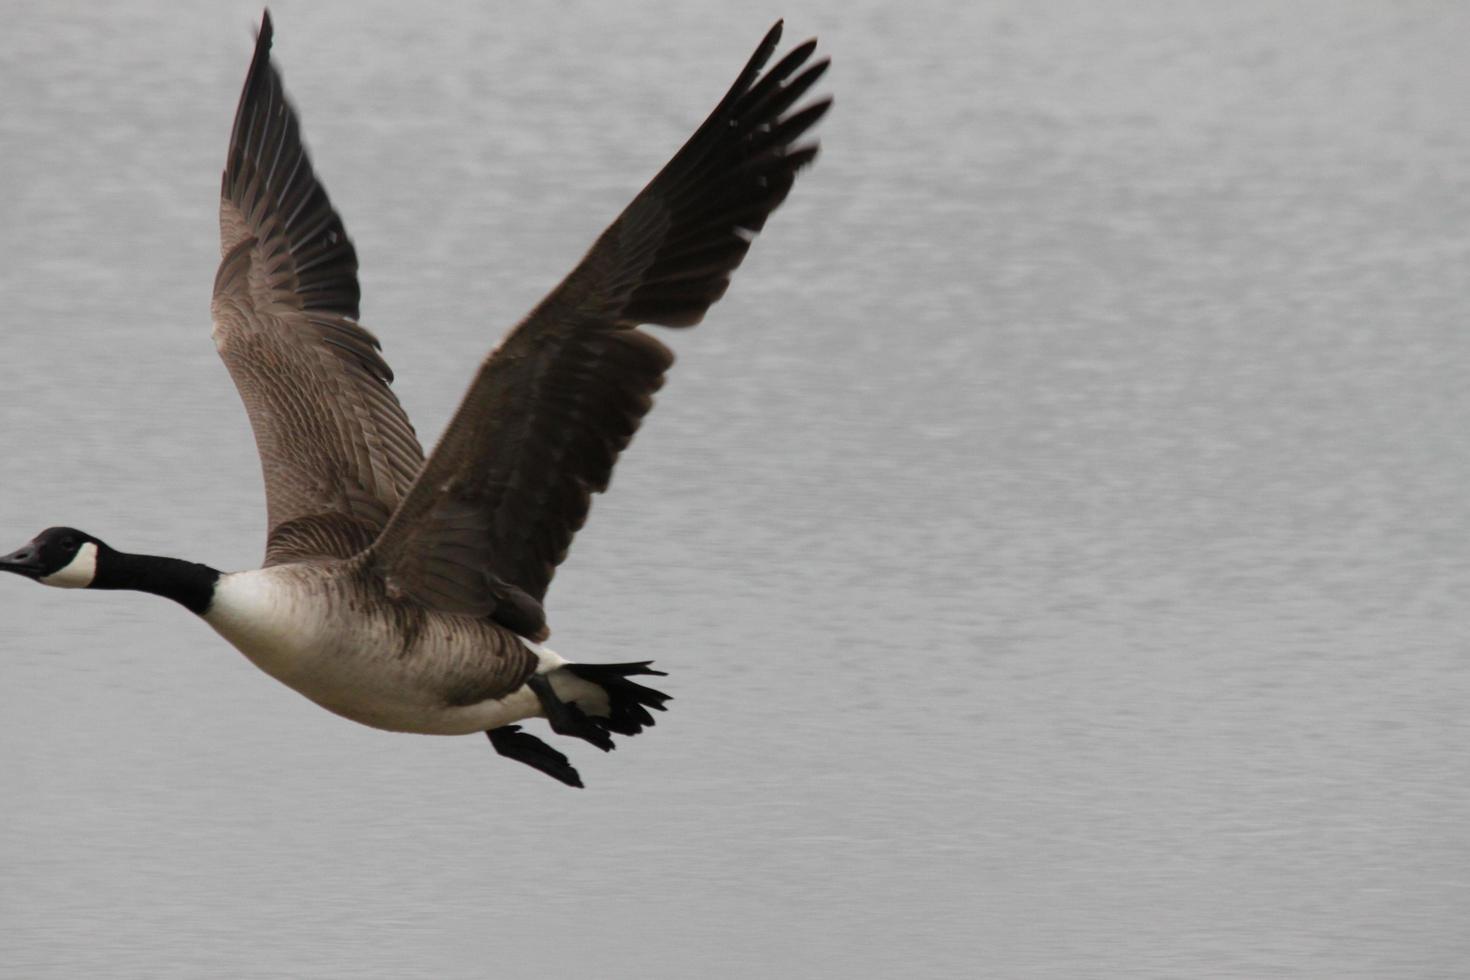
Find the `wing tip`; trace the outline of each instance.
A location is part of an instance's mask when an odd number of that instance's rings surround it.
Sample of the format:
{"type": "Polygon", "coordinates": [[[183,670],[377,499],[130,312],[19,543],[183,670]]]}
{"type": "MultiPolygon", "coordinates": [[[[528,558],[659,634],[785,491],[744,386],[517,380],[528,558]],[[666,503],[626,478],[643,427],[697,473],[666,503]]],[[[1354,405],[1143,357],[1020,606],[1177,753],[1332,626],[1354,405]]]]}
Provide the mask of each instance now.
{"type": "Polygon", "coordinates": [[[267,60],[272,43],[274,30],[273,23],[268,6],[263,11],[260,25],[256,33],[256,57],[258,61],[264,57],[267,60]]]}
{"type": "Polygon", "coordinates": [[[247,118],[249,106],[253,100],[260,97],[261,90],[268,85],[273,69],[270,62],[270,54],[274,31],[269,9],[263,11],[260,27],[256,31],[256,44],[236,108],[236,113],[231,128],[231,149],[242,137],[242,126],[247,118]]]}

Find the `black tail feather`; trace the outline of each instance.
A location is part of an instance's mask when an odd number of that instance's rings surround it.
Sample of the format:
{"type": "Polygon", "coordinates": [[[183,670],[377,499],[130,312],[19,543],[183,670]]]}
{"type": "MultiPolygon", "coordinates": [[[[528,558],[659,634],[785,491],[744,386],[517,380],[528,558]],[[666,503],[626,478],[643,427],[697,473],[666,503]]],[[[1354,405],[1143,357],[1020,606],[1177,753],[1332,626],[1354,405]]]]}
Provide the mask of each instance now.
{"type": "Polygon", "coordinates": [[[589,720],[611,732],[626,736],[635,735],[656,723],[648,708],[664,712],[666,702],[673,699],[670,695],[628,679],[634,675],[668,676],[666,672],[651,669],[651,661],[634,663],[604,664],[573,663],[565,665],[565,670],[604,689],[608,693],[610,712],[608,717],[589,716],[589,720]]]}

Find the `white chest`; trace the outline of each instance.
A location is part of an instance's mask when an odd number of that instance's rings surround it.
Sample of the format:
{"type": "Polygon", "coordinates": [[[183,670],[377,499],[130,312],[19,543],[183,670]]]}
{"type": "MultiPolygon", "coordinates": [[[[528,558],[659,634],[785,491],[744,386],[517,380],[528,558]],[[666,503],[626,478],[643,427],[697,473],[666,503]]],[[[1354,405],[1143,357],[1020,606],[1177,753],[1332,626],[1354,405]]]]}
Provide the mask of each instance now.
{"type": "MultiPolygon", "coordinates": [[[[280,566],[225,575],[217,584],[205,621],[260,669],[330,711],[367,725],[391,730],[451,734],[483,730],[536,714],[540,706],[529,688],[507,693],[503,702],[490,702],[469,708],[446,705],[443,690],[453,684],[455,671],[487,654],[474,644],[484,639],[430,623],[418,633],[412,649],[406,649],[407,637],[395,629],[393,617],[373,610],[367,598],[353,593],[350,584],[333,579],[331,573],[280,566]]],[[[552,652],[531,644],[545,666],[564,663],[552,652]]]]}
{"type": "Polygon", "coordinates": [[[329,574],[283,566],[242,572],[222,577],[204,620],[263,671],[326,709],[367,725],[397,730],[432,730],[433,719],[423,718],[426,709],[419,676],[421,661],[394,655],[404,645],[385,619],[363,613],[364,602],[329,574]]]}
{"type": "Polygon", "coordinates": [[[271,568],[224,575],[218,582],[210,608],[203,617],[209,625],[265,672],[295,687],[299,678],[312,672],[325,653],[324,642],[331,633],[325,615],[326,605],[301,587],[301,583],[277,574],[271,568]]]}

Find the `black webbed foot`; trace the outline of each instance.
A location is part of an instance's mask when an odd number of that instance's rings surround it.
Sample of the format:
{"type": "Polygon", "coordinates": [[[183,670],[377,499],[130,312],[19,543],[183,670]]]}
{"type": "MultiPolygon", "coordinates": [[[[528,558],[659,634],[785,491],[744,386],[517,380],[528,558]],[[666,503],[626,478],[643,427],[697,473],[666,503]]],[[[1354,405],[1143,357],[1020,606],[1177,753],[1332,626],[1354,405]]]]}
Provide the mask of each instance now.
{"type": "Polygon", "coordinates": [[[535,736],[521,730],[520,726],[512,724],[489,730],[486,733],[493,748],[504,757],[524,763],[572,787],[583,788],[583,784],[577,771],[571,766],[567,757],[535,736]]]}
{"type": "Polygon", "coordinates": [[[536,694],[552,730],[558,734],[582,738],[606,752],[613,750],[615,746],[605,726],[588,716],[574,703],[564,702],[558,698],[544,675],[535,675],[526,682],[536,694]]]}

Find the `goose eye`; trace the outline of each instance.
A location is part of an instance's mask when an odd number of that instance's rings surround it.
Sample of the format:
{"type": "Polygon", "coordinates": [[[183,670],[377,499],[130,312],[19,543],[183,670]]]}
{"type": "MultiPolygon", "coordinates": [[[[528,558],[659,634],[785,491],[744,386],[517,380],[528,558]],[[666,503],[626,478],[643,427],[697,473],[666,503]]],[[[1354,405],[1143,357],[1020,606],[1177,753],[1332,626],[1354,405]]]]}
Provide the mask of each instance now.
{"type": "Polygon", "coordinates": [[[76,543],[75,538],[68,536],[62,539],[62,548],[69,550],[75,547],[76,543]]]}

